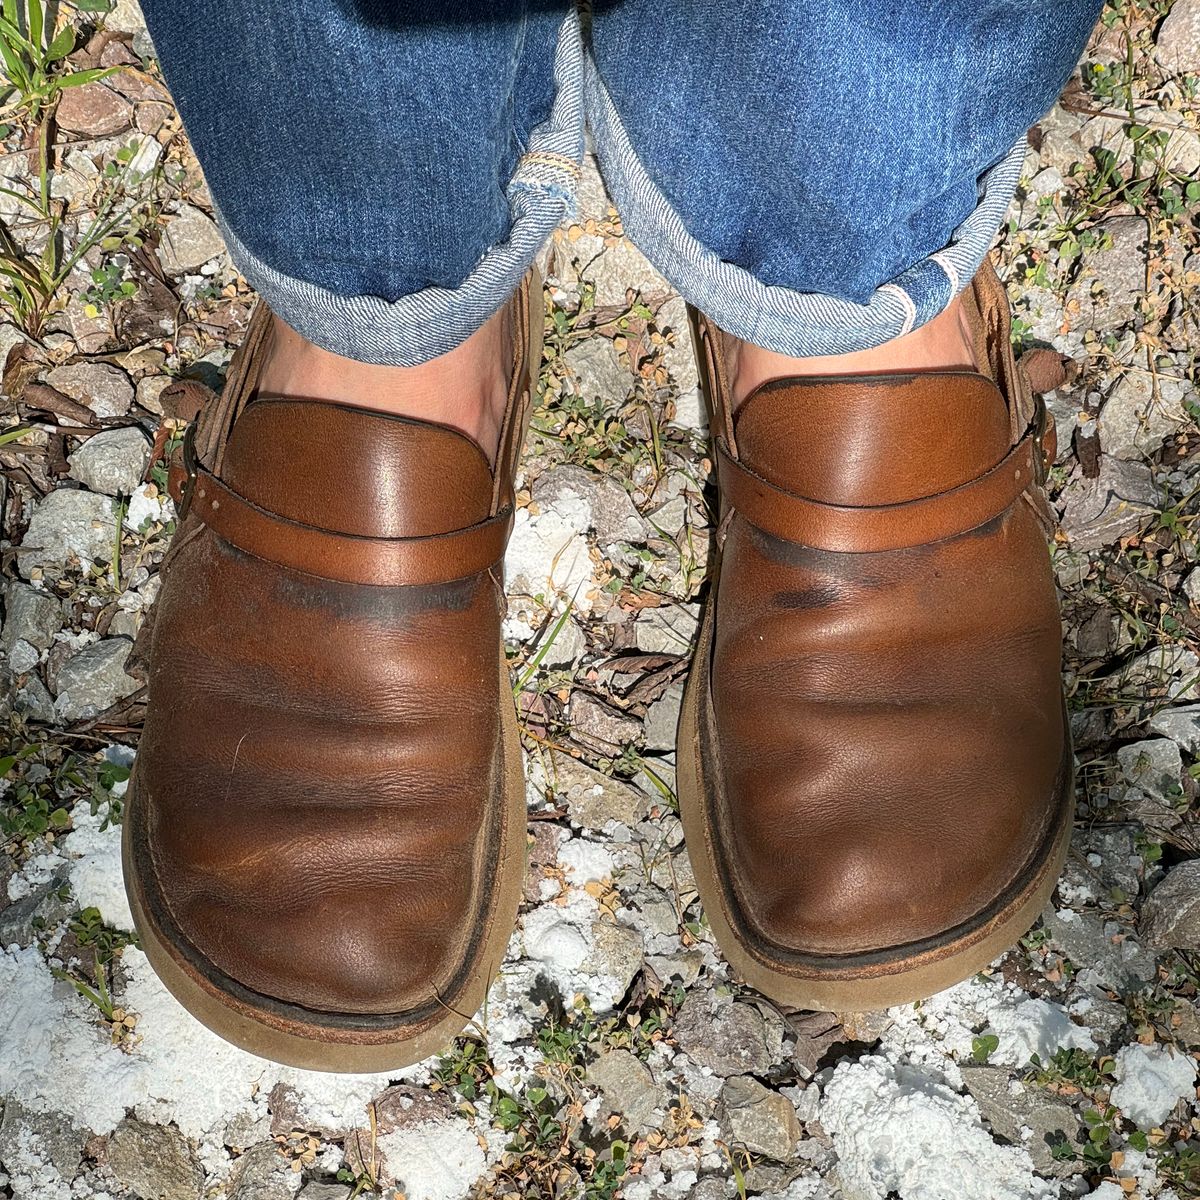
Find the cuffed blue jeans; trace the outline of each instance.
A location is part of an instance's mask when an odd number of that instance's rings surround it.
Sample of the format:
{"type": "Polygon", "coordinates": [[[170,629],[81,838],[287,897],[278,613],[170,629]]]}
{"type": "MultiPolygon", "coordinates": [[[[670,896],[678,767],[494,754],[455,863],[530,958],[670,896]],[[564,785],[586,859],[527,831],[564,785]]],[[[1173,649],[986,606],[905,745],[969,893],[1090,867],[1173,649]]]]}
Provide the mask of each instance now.
{"type": "Polygon", "coordinates": [[[1098,0],[594,0],[585,15],[563,0],[260,0],[142,0],[150,32],[207,178],[233,256],[246,277],[285,321],[310,340],[347,358],[410,366],[453,349],[503,304],[573,202],[588,124],[601,168],[629,236],[683,296],[736,336],[792,356],[843,353],[880,344],[934,318],[971,279],[1002,221],[1020,174],[1026,129],[1053,105],[1100,11],[1098,0]]]}

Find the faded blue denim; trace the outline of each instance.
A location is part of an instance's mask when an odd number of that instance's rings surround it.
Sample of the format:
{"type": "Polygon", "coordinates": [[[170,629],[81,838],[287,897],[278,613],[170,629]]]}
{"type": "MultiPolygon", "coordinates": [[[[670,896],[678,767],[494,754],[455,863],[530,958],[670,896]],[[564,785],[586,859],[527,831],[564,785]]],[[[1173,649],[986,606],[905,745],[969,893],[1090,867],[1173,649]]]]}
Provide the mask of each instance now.
{"type": "Polygon", "coordinates": [[[1099,0],[893,0],[595,0],[589,40],[573,7],[556,0],[396,0],[267,0],[240,6],[213,0],[142,0],[152,37],[209,182],[233,255],[249,280],[291,326],[332,351],[366,361],[411,365],[452,349],[504,302],[573,201],[588,122],[607,183],[633,240],[682,294],[734,334],[789,355],[839,353],[876,345],[933,318],[973,276],[1002,221],[1020,173],[1026,128],[1046,112],[1066,81],[1100,9],[1099,0]]]}

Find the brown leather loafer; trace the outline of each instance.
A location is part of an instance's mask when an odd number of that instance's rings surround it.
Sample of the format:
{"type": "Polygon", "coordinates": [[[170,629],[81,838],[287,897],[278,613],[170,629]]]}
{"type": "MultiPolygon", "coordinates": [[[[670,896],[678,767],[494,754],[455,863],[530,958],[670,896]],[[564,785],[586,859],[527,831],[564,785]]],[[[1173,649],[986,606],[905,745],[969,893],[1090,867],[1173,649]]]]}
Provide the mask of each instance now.
{"type": "Polygon", "coordinates": [[[406,1065],[436,1051],[463,1028],[479,1007],[514,926],[525,858],[525,800],[514,702],[501,639],[502,562],[513,513],[512,481],[540,359],[541,306],[531,316],[528,284],[514,300],[514,328],[530,333],[515,355],[508,409],[495,472],[474,442],[444,427],[330,403],[258,396],[255,383],[272,321],[260,305],[220,401],[201,415],[174,487],[181,513],[157,606],[150,659],[149,713],[131,786],[125,823],[125,879],[141,943],[162,980],[191,1012],[221,1036],[259,1055],[304,1068],[371,1072],[406,1065]]]}
{"type": "Polygon", "coordinates": [[[702,897],[718,941],[735,970],[764,993],[794,1007],[860,1012],[926,996],[978,971],[1031,926],[1055,884],[1068,845],[1073,803],[1072,758],[1062,696],[1060,619],[1046,536],[1053,522],[1042,485],[1053,427],[1013,362],[1005,292],[988,264],[966,294],[986,372],[786,379],[761,386],[732,417],[720,339],[701,317],[697,321],[712,400],[722,510],[720,559],[679,726],[678,763],[681,811],[702,897]]]}

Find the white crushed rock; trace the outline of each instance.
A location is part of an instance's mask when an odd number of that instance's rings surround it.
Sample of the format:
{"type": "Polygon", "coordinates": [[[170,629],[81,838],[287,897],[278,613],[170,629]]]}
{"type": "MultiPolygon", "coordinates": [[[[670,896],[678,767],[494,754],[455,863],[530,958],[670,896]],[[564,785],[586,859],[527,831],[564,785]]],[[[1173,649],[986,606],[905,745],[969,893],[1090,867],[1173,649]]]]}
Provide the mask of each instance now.
{"type": "Polygon", "coordinates": [[[8,881],[6,890],[9,900],[14,902],[23,899],[52,880],[66,861],[57,847],[30,857],[21,872],[13,875],[8,881]]]}
{"type": "Polygon", "coordinates": [[[70,1200],[72,1194],[69,1180],[64,1179],[58,1168],[46,1153],[41,1141],[31,1129],[23,1128],[17,1134],[14,1147],[7,1153],[3,1166],[9,1178],[5,1181],[4,1172],[0,1172],[0,1186],[6,1181],[15,1197],[34,1197],[38,1200],[70,1200]]]}
{"type": "Polygon", "coordinates": [[[464,1200],[487,1169],[485,1154],[478,1137],[464,1120],[434,1121],[399,1128],[378,1138],[378,1147],[391,1172],[401,1183],[405,1200],[464,1200]]]}
{"type": "Polygon", "coordinates": [[[154,483],[146,483],[132,492],[129,497],[124,517],[124,527],[132,532],[142,532],[148,527],[164,524],[175,517],[175,508],[173,502],[167,494],[160,494],[154,483]]]}
{"type": "Polygon", "coordinates": [[[988,1060],[993,1065],[1024,1067],[1034,1052],[1045,1062],[1062,1048],[1096,1049],[1095,1039],[1087,1028],[1072,1021],[1067,1009],[1056,1003],[1030,996],[1014,984],[997,979],[987,979],[976,976],[925,1000],[918,1008],[903,1006],[888,1010],[895,1023],[884,1035],[885,1044],[902,1049],[913,1061],[937,1063],[955,1087],[961,1083],[955,1063],[969,1061],[973,1051],[973,1040],[979,1033],[992,1032],[1000,1041],[988,1060]]]}
{"type": "Polygon", "coordinates": [[[106,923],[122,930],[133,930],[133,921],[120,871],[121,851],[121,827],[117,824],[101,830],[105,814],[91,815],[89,804],[79,803],[72,813],[73,831],[63,839],[62,848],[73,860],[68,870],[71,890],[80,908],[95,907],[106,923]]]}
{"type": "Polygon", "coordinates": [[[1194,1099],[1197,1071],[1196,1060],[1180,1051],[1173,1051],[1163,1046],[1134,1044],[1122,1047],[1115,1056],[1114,1075],[1118,1082],[1111,1092],[1112,1103],[1119,1108],[1125,1117],[1143,1129],[1160,1126],[1181,1098],[1194,1099]]]}
{"type": "MultiPolygon", "coordinates": [[[[191,1017],[163,986],[140,951],[128,946],[121,957],[128,976],[124,1007],[139,1015],[138,1044],[127,1053],[111,1045],[96,1021],[96,1013],[68,984],[56,981],[40,951],[35,947],[0,952],[0,1076],[5,1091],[31,1110],[62,1113],[96,1133],[110,1133],[131,1108],[145,1119],[176,1123],[188,1137],[217,1136],[235,1116],[263,1116],[268,1092],[281,1081],[295,1089],[302,1110],[317,1128],[347,1128],[364,1123],[367,1102],[395,1078],[421,1076],[420,1066],[386,1075],[335,1075],[282,1067],[234,1048],[191,1017]]],[[[66,861],[80,906],[95,905],[109,924],[129,927],[118,848],[119,830],[99,831],[100,818],[92,818],[85,807],[74,815],[77,828],[62,841],[73,861],[58,852],[37,857],[8,884],[11,899],[50,879],[66,861]]]]}
{"type": "Polygon", "coordinates": [[[571,838],[564,841],[558,849],[558,863],[562,867],[571,883],[580,886],[590,882],[598,882],[613,876],[613,859],[608,850],[600,843],[580,838],[571,838]]]}
{"type": "Polygon", "coordinates": [[[958,1094],[940,1077],[882,1055],[869,1055],[856,1062],[838,1064],[825,1087],[820,1113],[821,1125],[831,1134],[839,1157],[838,1171],[849,1192],[861,1200],[884,1200],[894,1193],[902,1200],[945,1200],[949,1197],[977,1196],[995,1200],[1049,1200],[1058,1190],[1035,1175],[1029,1154],[1021,1148],[999,1146],[984,1127],[975,1100],[958,1094]]]}
{"type": "Polygon", "coordinates": [[[593,573],[586,534],[592,523],[591,507],[584,498],[569,490],[563,492],[554,508],[532,515],[529,509],[519,509],[515,516],[513,532],[505,558],[505,575],[509,592],[520,592],[533,597],[544,596],[548,607],[555,598],[572,602],[575,611],[582,613],[590,611],[593,602],[588,593],[593,584],[593,573]]]}

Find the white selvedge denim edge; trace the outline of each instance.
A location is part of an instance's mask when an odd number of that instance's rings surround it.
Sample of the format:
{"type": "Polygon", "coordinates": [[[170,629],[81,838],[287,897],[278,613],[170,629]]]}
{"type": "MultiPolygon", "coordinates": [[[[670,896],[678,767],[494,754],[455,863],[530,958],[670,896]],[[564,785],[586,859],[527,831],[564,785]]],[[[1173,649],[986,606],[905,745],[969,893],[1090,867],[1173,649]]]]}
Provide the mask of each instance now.
{"type": "Polygon", "coordinates": [[[584,143],[584,56],[578,14],[570,12],[560,29],[554,64],[556,91],[549,118],[531,132],[529,143],[506,190],[512,219],[508,240],[490,247],[458,288],[430,287],[391,301],[372,295],[343,296],[307,281],[280,273],[251,253],[217,212],[217,216],[231,256],[240,271],[276,314],[309,341],[343,357],[378,365],[415,366],[450,351],[483,325],[514,292],[553,230],[574,207],[584,143]]]}
{"type": "Polygon", "coordinates": [[[574,209],[584,139],[585,107],[601,168],[629,237],[684,298],[733,335],[779,353],[797,357],[851,352],[876,346],[910,331],[941,313],[977,272],[1005,215],[1021,173],[1027,147],[1024,137],[980,179],[980,201],[943,248],[879,287],[866,305],[762,283],[745,269],[721,259],[688,232],[681,218],[644,169],[594,64],[585,54],[578,15],[573,11],[563,20],[555,55],[555,97],[549,118],[535,129],[507,189],[512,221],[509,239],[490,248],[458,288],[427,288],[392,301],[369,295],[346,296],[279,272],[251,253],[217,212],[232,258],[251,285],[286,323],[319,346],[350,359],[383,365],[414,366],[450,351],[478,329],[512,294],[559,222],[574,209]]]}
{"type": "Polygon", "coordinates": [[[847,353],[873,347],[904,334],[937,316],[974,277],[1003,221],[1021,174],[1026,152],[1025,136],[979,179],[980,199],[971,214],[956,228],[948,245],[877,288],[867,304],[852,303],[824,293],[807,293],[763,283],[742,267],[721,259],[688,232],[682,219],[639,162],[618,113],[589,55],[586,67],[587,109],[599,165],[628,237],[685,299],[734,336],[783,355],[798,357],[847,353]]]}

